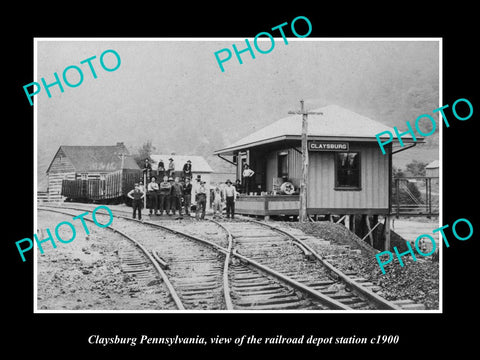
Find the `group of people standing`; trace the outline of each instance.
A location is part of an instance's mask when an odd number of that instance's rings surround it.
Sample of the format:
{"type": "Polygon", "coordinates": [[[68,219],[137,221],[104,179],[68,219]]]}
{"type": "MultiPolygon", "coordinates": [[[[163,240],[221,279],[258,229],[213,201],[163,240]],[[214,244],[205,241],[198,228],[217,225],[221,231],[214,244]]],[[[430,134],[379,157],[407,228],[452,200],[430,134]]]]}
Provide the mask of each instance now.
{"type": "Polygon", "coordinates": [[[149,214],[160,216],[165,213],[170,216],[174,215],[178,212],[179,218],[183,217],[183,213],[190,216],[191,202],[192,193],[194,195],[197,208],[196,211],[196,217],[205,218],[206,198],[207,191],[205,185],[205,181],[202,181],[200,176],[197,177],[197,183],[192,192],[192,184],[188,176],[181,182],[179,177],[172,178],[164,175],[162,183],[157,182],[156,176],[152,176],[145,189],[141,183],[135,183],[135,188],[126,195],[132,199],[133,217],[134,219],[138,210],[139,221],[141,218],[141,209],[143,204],[142,199],[146,198],[149,214]]]}
{"type": "MultiPolygon", "coordinates": [[[[173,177],[175,173],[175,165],[173,159],[170,157],[168,167],[165,167],[163,161],[159,160],[157,174],[163,174],[163,181],[158,182],[148,159],[145,160],[145,165],[143,169],[150,181],[145,188],[141,182],[135,184],[135,188],[126,195],[132,199],[133,217],[134,219],[138,211],[138,217],[141,221],[141,209],[143,204],[143,200],[146,196],[146,204],[149,209],[149,214],[161,216],[165,213],[170,216],[173,215],[178,211],[179,218],[183,218],[183,214],[190,215],[193,194],[196,204],[195,217],[204,219],[205,215],[207,198],[207,190],[205,181],[201,181],[201,176],[197,174],[196,183],[192,184],[191,180],[192,176],[192,168],[190,159],[185,163],[182,169],[182,177],[173,177]]],[[[226,218],[234,218],[237,194],[248,189],[248,185],[244,186],[240,180],[236,180],[235,186],[229,179],[223,184],[218,184],[214,189],[210,191],[214,218],[222,217],[223,207],[226,206],[226,218]]],[[[247,165],[244,169],[244,178],[250,178],[254,173],[247,165]]]]}
{"type": "MultiPolygon", "coordinates": [[[[173,178],[176,170],[176,166],[173,158],[168,158],[169,162],[166,167],[162,159],[158,161],[156,175],[148,158],[144,162],[143,172],[146,173],[147,178],[157,175],[160,179],[165,176],[173,178]]],[[[192,175],[192,165],[190,160],[186,160],[188,161],[183,165],[182,172],[182,178],[185,182],[186,177],[191,179],[192,175]]]]}
{"type": "MultiPolygon", "coordinates": [[[[136,218],[138,212],[138,220],[142,219],[141,211],[143,206],[143,199],[146,198],[150,216],[154,215],[161,216],[165,212],[168,216],[176,215],[177,210],[179,218],[183,218],[183,213],[190,216],[192,202],[191,201],[192,193],[196,202],[195,218],[204,219],[206,210],[207,194],[207,189],[204,180],[203,182],[198,174],[196,186],[192,187],[191,178],[186,178],[184,182],[180,182],[179,177],[173,178],[165,176],[162,182],[158,183],[155,176],[152,177],[146,188],[140,183],[135,183],[135,187],[126,195],[132,199],[133,218],[136,218]]],[[[236,189],[230,180],[227,180],[224,187],[216,186],[211,193],[213,212],[214,218],[222,217],[223,206],[225,203],[226,209],[226,217],[234,219],[235,210],[235,202],[238,194],[236,189]]]]}
{"type": "Polygon", "coordinates": [[[237,196],[237,191],[235,187],[230,180],[227,180],[224,187],[216,186],[213,192],[212,200],[213,214],[214,218],[222,217],[223,202],[226,206],[226,218],[234,218],[235,208],[235,203],[237,196]]]}

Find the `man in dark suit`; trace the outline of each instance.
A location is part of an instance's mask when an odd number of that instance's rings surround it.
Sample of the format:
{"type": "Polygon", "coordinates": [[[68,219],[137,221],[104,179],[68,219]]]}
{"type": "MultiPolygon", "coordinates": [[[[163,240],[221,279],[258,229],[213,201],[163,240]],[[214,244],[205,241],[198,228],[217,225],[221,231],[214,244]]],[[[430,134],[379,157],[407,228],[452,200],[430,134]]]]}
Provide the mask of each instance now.
{"type": "Polygon", "coordinates": [[[151,175],[152,168],[148,158],[146,158],[145,161],[143,171],[143,173],[146,173],[146,178],[149,179],[151,175]]]}
{"type": "Polygon", "coordinates": [[[183,167],[183,179],[185,180],[187,177],[190,178],[192,177],[192,168],[191,161],[189,160],[187,160],[183,167]]]}

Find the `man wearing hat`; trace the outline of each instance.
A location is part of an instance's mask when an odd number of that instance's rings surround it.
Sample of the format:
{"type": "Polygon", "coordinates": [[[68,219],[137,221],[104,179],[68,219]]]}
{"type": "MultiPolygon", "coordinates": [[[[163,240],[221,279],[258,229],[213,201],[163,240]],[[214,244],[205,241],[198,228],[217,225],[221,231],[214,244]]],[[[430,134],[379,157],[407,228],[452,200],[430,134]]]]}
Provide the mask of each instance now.
{"type": "Polygon", "coordinates": [[[173,211],[173,215],[175,215],[176,211],[178,209],[179,217],[182,218],[181,206],[181,202],[183,193],[183,189],[182,186],[179,181],[179,177],[175,177],[174,183],[172,184],[171,195],[171,208],[173,211]]]}
{"type": "Polygon", "coordinates": [[[158,206],[160,211],[160,215],[163,215],[163,210],[164,212],[165,210],[168,215],[170,208],[170,199],[171,187],[171,183],[169,183],[168,178],[167,176],[163,176],[163,180],[159,185],[159,201],[158,206]]]}
{"type": "Polygon", "coordinates": [[[201,211],[201,219],[204,219],[205,215],[206,205],[206,197],[207,191],[205,185],[205,181],[200,181],[200,185],[195,188],[195,199],[197,204],[196,209],[196,213],[195,218],[198,220],[201,211]]]}
{"type": "Polygon", "coordinates": [[[226,216],[228,219],[231,215],[232,220],[234,217],[235,204],[236,196],[236,190],[231,181],[229,179],[226,181],[226,185],[223,190],[224,194],[224,198],[226,202],[226,216]]]}
{"type": "Polygon", "coordinates": [[[187,177],[183,186],[183,198],[184,202],[185,212],[186,215],[190,215],[191,198],[192,188],[192,184],[190,183],[190,179],[191,178],[187,177]]]}
{"type": "Polygon", "coordinates": [[[138,210],[138,219],[141,220],[142,218],[141,213],[142,203],[142,199],[143,199],[145,194],[144,193],[140,188],[138,183],[135,183],[135,188],[130,191],[127,195],[132,201],[133,215],[133,219],[135,219],[137,210],[138,210]]]}
{"type": "Polygon", "coordinates": [[[191,178],[192,174],[191,168],[192,169],[191,161],[189,160],[187,160],[183,167],[183,179],[185,180],[187,178],[191,178]]]}
{"type": "Polygon", "coordinates": [[[153,176],[151,177],[151,181],[147,186],[147,203],[149,206],[149,213],[151,216],[153,211],[154,211],[156,216],[158,210],[157,199],[159,187],[155,177],[153,176]]]}
{"type": "Polygon", "coordinates": [[[160,178],[158,179],[162,179],[165,174],[165,168],[164,163],[162,159],[161,158],[158,162],[157,169],[157,176],[160,178]]]}
{"type": "Polygon", "coordinates": [[[175,170],[175,166],[173,158],[169,158],[168,172],[168,176],[171,177],[175,176],[174,175],[175,170]]]}
{"type": "Polygon", "coordinates": [[[175,201],[173,193],[173,190],[174,180],[172,176],[168,177],[168,181],[170,185],[170,191],[168,197],[168,202],[167,213],[170,217],[172,215],[172,211],[173,209],[173,214],[175,214],[175,201]]]}

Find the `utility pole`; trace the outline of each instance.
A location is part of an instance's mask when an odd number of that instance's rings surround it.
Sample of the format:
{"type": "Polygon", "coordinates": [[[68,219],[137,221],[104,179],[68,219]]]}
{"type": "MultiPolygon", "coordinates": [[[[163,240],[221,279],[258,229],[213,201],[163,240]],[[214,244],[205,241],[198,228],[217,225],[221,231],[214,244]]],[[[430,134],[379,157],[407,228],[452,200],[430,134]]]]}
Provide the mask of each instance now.
{"type": "Polygon", "coordinates": [[[299,222],[308,222],[307,209],[307,200],[308,178],[308,149],[307,145],[308,127],[308,115],[324,115],[320,112],[309,112],[304,109],[304,101],[300,99],[301,107],[301,111],[288,111],[289,114],[302,114],[302,132],[301,136],[302,158],[302,178],[300,188],[300,199],[299,218],[299,222]]]}

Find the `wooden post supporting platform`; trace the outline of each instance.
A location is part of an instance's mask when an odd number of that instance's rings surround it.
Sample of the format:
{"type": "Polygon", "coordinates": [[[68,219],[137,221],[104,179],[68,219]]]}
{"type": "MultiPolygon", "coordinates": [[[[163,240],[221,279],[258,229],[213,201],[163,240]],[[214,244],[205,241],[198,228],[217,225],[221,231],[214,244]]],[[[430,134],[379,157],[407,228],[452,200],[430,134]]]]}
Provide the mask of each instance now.
{"type": "Polygon", "coordinates": [[[390,225],[390,216],[388,215],[385,216],[384,229],[385,240],[384,243],[384,251],[390,251],[391,238],[390,225]]]}
{"type": "Polygon", "coordinates": [[[369,242],[372,247],[374,242],[374,241],[372,233],[372,229],[370,225],[369,217],[367,214],[365,217],[365,222],[367,226],[368,230],[368,234],[369,236],[370,242],[369,242]]]}
{"type": "Polygon", "coordinates": [[[147,184],[147,176],[145,171],[144,176],[143,186],[144,194],[144,210],[146,210],[147,206],[147,184]]]}

